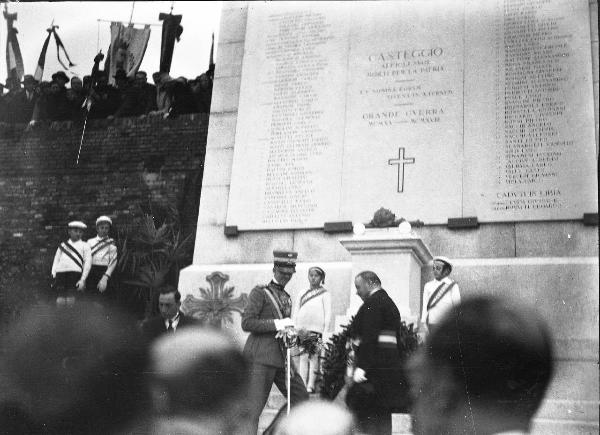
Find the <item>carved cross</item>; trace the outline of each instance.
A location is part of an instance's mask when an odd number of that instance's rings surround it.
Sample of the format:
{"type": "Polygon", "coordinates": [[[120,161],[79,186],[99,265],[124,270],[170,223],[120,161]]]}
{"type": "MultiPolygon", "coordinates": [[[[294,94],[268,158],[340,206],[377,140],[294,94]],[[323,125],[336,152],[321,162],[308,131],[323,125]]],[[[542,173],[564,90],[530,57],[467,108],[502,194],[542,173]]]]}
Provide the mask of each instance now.
{"type": "Polygon", "coordinates": [[[404,164],[415,164],[415,158],[405,158],[405,147],[399,147],[398,159],[388,159],[388,165],[398,165],[398,175],[397,192],[402,193],[404,189],[404,164]]]}
{"type": "Polygon", "coordinates": [[[221,327],[224,323],[232,321],[231,313],[236,312],[242,314],[247,304],[247,294],[243,293],[237,297],[233,298],[234,287],[225,287],[225,283],[229,280],[229,276],[223,273],[217,271],[212,273],[205,278],[210,285],[210,290],[200,287],[199,289],[201,298],[197,298],[192,295],[188,295],[183,303],[185,312],[193,316],[201,319],[209,323],[214,326],[221,327]]]}

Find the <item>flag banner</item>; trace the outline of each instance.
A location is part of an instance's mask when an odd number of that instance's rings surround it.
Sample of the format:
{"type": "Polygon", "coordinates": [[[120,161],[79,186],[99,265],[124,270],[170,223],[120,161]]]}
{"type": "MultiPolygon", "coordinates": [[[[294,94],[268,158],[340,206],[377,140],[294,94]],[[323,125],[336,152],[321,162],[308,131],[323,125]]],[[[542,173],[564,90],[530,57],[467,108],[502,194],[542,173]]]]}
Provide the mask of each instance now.
{"type": "MultiPolygon", "coordinates": [[[[62,67],[66,70],[67,70],[71,67],[75,66],[70,59],[67,52],[65,47],[57,33],[55,29],[53,31],[57,48],[57,58],[62,67]],[[61,51],[61,49],[64,54],[69,64],[68,67],[64,64],[60,56],[61,51]]],[[[57,25],[56,28],[58,27],[57,25]]]]}
{"type": "Polygon", "coordinates": [[[35,81],[41,82],[42,80],[45,65],[45,61],[48,45],[53,32],[52,28],[47,30],[48,34],[44,42],[38,61],[34,75],[35,81]]]}
{"type": "Polygon", "coordinates": [[[127,77],[134,77],[142,62],[148,43],[150,35],[150,26],[146,25],[143,29],[137,29],[132,25],[125,25],[119,22],[111,22],[111,42],[107,58],[109,77],[109,83],[114,84],[114,76],[119,69],[125,70],[127,77]]]}
{"type": "Polygon", "coordinates": [[[68,71],[70,67],[75,66],[70,59],[63,43],[56,31],[59,26],[53,24],[45,31],[49,32],[44,42],[38,61],[34,75],[34,78],[39,82],[41,82],[43,76],[45,65],[45,61],[49,42],[53,34],[56,43],[57,49],[57,55],[58,61],[64,69],[68,71]],[[62,60],[60,54],[62,50],[68,62],[68,67],[62,60]]]}
{"type": "Polygon", "coordinates": [[[175,40],[179,41],[184,28],[180,25],[182,17],[182,15],[176,15],[161,13],[159,15],[159,20],[163,20],[161,45],[160,68],[160,72],[170,72],[171,65],[174,49],[175,40]]]}
{"type": "Polygon", "coordinates": [[[6,62],[7,60],[7,76],[10,78],[17,79],[20,83],[24,74],[24,70],[23,61],[17,37],[18,30],[12,25],[17,18],[17,13],[9,13],[6,9],[3,13],[7,23],[6,62]]]}

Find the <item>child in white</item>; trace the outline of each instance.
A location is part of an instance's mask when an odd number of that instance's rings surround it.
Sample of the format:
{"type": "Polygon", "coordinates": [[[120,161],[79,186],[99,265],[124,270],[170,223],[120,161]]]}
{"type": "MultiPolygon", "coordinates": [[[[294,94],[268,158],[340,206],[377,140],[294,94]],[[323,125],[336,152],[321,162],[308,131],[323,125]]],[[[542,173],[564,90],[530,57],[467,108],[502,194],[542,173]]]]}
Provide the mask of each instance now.
{"type": "MultiPolygon", "coordinates": [[[[308,279],[310,284],[310,288],[302,293],[294,305],[296,312],[294,317],[295,323],[295,327],[299,330],[304,330],[310,335],[317,338],[321,338],[328,328],[331,320],[331,298],[330,294],[322,285],[325,279],[325,272],[319,267],[310,267],[308,274],[308,279]]],[[[298,362],[298,367],[299,373],[307,387],[307,391],[310,393],[314,392],[315,386],[316,376],[319,369],[319,354],[317,352],[311,355],[304,353],[300,355],[298,362]]]]}
{"type": "Polygon", "coordinates": [[[88,279],[87,292],[89,296],[98,300],[99,296],[105,292],[107,288],[109,280],[117,264],[117,248],[113,239],[108,236],[113,221],[107,216],[100,216],[96,221],[97,236],[87,241],[90,247],[92,259],[92,264],[90,273],[88,279]]]}
{"type": "Polygon", "coordinates": [[[57,305],[73,305],[75,301],[75,295],[77,291],[82,292],[85,290],[85,283],[91,267],[91,251],[89,245],[81,239],[83,232],[87,227],[83,222],[77,221],[73,221],[68,224],[69,240],[60,244],[55,255],[51,272],[52,276],[55,280],[56,301],[57,305]]]}

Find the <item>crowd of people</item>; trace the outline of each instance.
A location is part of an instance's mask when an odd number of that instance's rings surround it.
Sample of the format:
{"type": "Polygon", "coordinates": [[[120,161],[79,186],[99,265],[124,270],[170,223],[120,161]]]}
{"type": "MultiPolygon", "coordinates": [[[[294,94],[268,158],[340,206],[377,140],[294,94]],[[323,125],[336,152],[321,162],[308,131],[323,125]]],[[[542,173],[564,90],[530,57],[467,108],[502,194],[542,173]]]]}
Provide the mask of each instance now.
{"type": "Polygon", "coordinates": [[[391,412],[410,412],[414,435],[527,433],[553,375],[553,350],[547,326],[535,311],[489,296],[460,298],[458,287],[450,277],[452,262],[444,256],[433,260],[434,280],[428,283],[421,324],[426,328],[422,344],[408,360],[401,357],[400,314],[376,273],[364,270],[355,277],[356,293],[364,301],[353,321],[355,356],[345,402],[310,401],[306,386],[312,382],[297,371],[293,363],[287,376],[284,346],[291,330],[303,325],[316,335],[325,331],[330,318],[329,293],[323,286],[326,272],[320,267],[310,267],[308,277],[310,288],[298,297],[295,309],[285,288],[296,270],[297,252],[275,250],[272,281],[253,288],[242,317],[242,328],[249,333],[244,350],[226,333],[202,325],[181,310],[181,293],[173,286],[161,288],[158,300],[159,314],[138,325],[97,298],[79,298],[94,266],[98,276],[88,287],[105,288],[102,277],[110,274],[111,259],[116,255],[107,234],[112,222],[104,215],[97,220],[98,237],[87,244],[78,236],[84,224],[76,221],[69,224],[70,247],[59,247],[52,272],[59,280],[56,305],[36,308],[1,339],[0,377],[4,387],[0,393],[0,433],[87,434],[257,434],[259,418],[274,383],[285,396],[290,388],[291,412],[286,416],[287,403],[263,433],[277,435],[391,435],[391,412]],[[94,256],[107,259],[107,265],[93,263],[94,256]]]}
{"type": "Polygon", "coordinates": [[[99,64],[102,59],[101,54],[96,57],[92,73],[82,78],[75,76],[69,78],[64,71],[59,71],[51,75],[51,81],[38,81],[31,75],[25,75],[21,83],[11,78],[7,79],[6,85],[0,85],[0,122],[35,124],[40,121],[82,121],[86,116],[90,119],[114,117],[135,117],[149,115],[159,115],[166,118],[189,113],[209,113],[210,109],[214,68],[210,68],[204,73],[191,80],[181,77],[173,78],[166,72],[155,72],[152,76],[153,84],[149,83],[146,71],[137,71],[134,76],[129,76],[122,70],[118,70],[110,81],[108,72],[99,69],[99,64]]]}

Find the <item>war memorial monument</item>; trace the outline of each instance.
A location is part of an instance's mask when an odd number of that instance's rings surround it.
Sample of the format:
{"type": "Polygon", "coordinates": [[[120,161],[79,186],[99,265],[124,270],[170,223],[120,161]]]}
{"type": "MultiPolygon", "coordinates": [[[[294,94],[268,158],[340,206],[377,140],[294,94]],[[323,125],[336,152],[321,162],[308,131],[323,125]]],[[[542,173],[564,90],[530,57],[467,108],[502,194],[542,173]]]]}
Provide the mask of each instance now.
{"type": "MultiPolygon", "coordinates": [[[[444,255],[454,260],[454,275],[464,295],[496,294],[537,307],[554,333],[557,362],[556,376],[534,426],[534,433],[593,433],[598,430],[598,43],[597,2],[584,0],[451,0],[441,1],[321,2],[224,2],[193,265],[181,271],[179,287],[186,299],[201,298],[200,287],[217,299],[227,297],[233,311],[241,309],[242,296],[256,284],[269,282],[274,248],[298,251],[298,271],[288,286],[294,296],[307,287],[306,270],[315,264],[327,271],[327,287],[332,294],[337,327],[358,305],[351,280],[358,271],[371,268],[378,274],[407,322],[417,321],[423,285],[431,277],[431,255],[444,255]],[[363,228],[381,206],[419,225],[412,228],[363,228]]],[[[229,326],[244,343],[238,314],[229,326]]]]}

